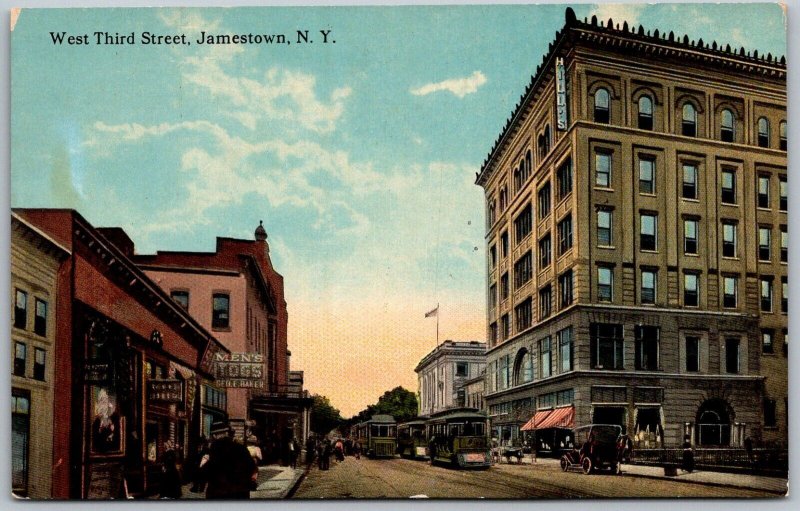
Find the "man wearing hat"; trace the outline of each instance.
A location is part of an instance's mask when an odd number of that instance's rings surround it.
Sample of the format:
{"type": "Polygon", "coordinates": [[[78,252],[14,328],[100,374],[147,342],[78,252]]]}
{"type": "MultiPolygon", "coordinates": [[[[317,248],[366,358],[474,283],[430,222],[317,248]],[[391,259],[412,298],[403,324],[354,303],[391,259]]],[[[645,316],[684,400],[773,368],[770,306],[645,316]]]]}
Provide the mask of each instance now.
{"type": "Polygon", "coordinates": [[[206,499],[249,499],[251,487],[258,473],[257,467],[247,448],[234,440],[234,429],[225,424],[213,424],[212,429],[212,435],[214,439],[209,451],[209,459],[206,465],[207,476],[206,499]]]}

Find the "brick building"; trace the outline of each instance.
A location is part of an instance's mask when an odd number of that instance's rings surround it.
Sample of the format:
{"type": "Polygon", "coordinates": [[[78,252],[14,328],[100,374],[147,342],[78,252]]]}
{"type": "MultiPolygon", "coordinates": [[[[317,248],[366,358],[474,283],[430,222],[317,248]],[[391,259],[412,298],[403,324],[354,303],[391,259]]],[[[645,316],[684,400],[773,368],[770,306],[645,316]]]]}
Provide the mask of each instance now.
{"type": "Polygon", "coordinates": [[[33,498],[49,498],[51,494],[51,474],[53,463],[53,431],[55,328],[54,312],[58,307],[57,276],[60,265],[69,255],[69,250],[19,215],[11,213],[11,285],[13,309],[11,327],[11,350],[13,361],[11,377],[12,395],[12,440],[11,444],[12,490],[15,495],[33,498]]]}
{"type": "MultiPolygon", "coordinates": [[[[227,351],[198,323],[142,272],[128,257],[125,245],[118,247],[120,231],[106,231],[114,242],[72,210],[39,209],[14,209],[13,214],[43,233],[66,253],[55,274],[56,286],[54,305],[50,310],[54,317],[54,336],[51,360],[54,400],[50,415],[40,427],[52,427],[52,498],[119,498],[126,488],[132,494],[147,494],[157,490],[165,451],[174,449],[182,459],[194,450],[200,427],[199,387],[211,378],[209,360],[214,351],[227,351]]],[[[21,250],[22,244],[16,244],[11,251],[21,250]]]]}
{"type": "Polygon", "coordinates": [[[487,220],[488,289],[486,402],[494,423],[512,425],[512,435],[537,412],[566,407],[563,424],[620,423],[639,447],[678,446],[686,434],[700,446],[741,446],[744,439],[787,445],[787,301],[786,72],[785,59],[645,29],[614,21],[580,20],[567,8],[566,25],[558,33],[476,178],[485,191],[487,220]]]}

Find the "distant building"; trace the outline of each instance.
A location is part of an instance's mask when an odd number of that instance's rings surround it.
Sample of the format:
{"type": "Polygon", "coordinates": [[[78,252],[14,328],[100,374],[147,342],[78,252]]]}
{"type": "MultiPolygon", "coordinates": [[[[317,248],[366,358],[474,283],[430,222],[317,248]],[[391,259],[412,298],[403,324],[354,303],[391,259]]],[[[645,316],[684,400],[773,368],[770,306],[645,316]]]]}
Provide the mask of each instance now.
{"type": "Polygon", "coordinates": [[[459,401],[457,405],[476,409],[480,410],[484,410],[485,406],[484,393],[485,395],[485,369],[480,375],[464,380],[460,385],[457,392],[459,396],[463,395],[464,399],[463,403],[459,401]]]}
{"type": "Polygon", "coordinates": [[[15,495],[38,499],[51,498],[53,455],[53,425],[56,312],[60,306],[57,288],[60,265],[69,255],[69,250],[40,229],[12,211],[11,218],[11,301],[13,308],[11,327],[11,352],[13,361],[11,377],[12,431],[11,451],[12,489],[15,495]]]}
{"type": "Polygon", "coordinates": [[[450,408],[457,407],[467,399],[461,384],[465,381],[478,376],[485,368],[485,359],[486,343],[475,341],[462,342],[446,340],[421,360],[414,371],[418,374],[419,396],[419,415],[426,416],[450,408]]]}
{"type": "Polygon", "coordinates": [[[567,8],[566,25],[559,31],[479,172],[476,183],[486,191],[488,276],[486,401],[494,424],[508,425],[512,439],[531,417],[564,407],[561,426],[596,422],[620,424],[639,448],[679,446],[686,435],[699,447],[740,447],[748,436],[758,444],[788,443],[787,214],[786,59],[677,36],[628,26],[623,20],[580,20],[567,8]]]}

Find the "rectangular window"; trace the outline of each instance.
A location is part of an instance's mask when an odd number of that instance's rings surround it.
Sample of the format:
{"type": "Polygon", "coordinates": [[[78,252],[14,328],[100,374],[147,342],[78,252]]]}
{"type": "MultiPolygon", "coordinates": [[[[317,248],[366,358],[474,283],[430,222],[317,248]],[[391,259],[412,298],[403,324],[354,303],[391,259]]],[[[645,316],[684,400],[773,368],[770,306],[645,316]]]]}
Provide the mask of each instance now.
{"type": "Polygon", "coordinates": [[[698,175],[697,166],[693,164],[683,164],[683,171],[682,198],[697,199],[698,195],[698,175]]]}
{"type": "Polygon", "coordinates": [[[551,208],[551,191],[550,182],[548,181],[538,192],[538,203],[539,221],[540,221],[549,215],[551,208]]]}
{"type": "Polygon", "coordinates": [[[687,306],[695,307],[699,306],[699,275],[695,273],[684,273],[684,305],[687,306]]]}
{"type": "Polygon", "coordinates": [[[636,365],[636,369],[643,370],[658,370],[659,366],[659,341],[660,331],[658,327],[644,326],[636,326],[636,344],[635,349],[636,365]]]}
{"type": "Polygon", "coordinates": [[[777,427],[776,408],[776,401],[771,399],[764,399],[763,403],[764,417],[764,427],[777,427]]]}
{"type": "Polygon", "coordinates": [[[779,210],[784,212],[788,210],[788,184],[785,176],[779,176],[779,210]]]}
{"type": "Polygon", "coordinates": [[[760,278],[760,310],[763,312],[772,312],[773,283],[772,278],[760,278]]]}
{"type": "Polygon", "coordinates": [[[518,244],[529,235],[532,229],[532,209],[529,203],[517,217],[514,222],[515,226],[516,238],[517,245],[518,244]]]}
{"type": "Polygon", "coordinates": [[[550,316],[551,312],[551,307],[552,293],[551,286],[549,285],[539,291],[539,313],[540,321],[550,316]]]}
{"type": "Polygon", "coordinates": [[[15,295],[14,327],[21,329],[25,329],[27,325],[27,300],[28,296],[26,292],[17,289],[15,295]]]}
{"type": "Polygon", "coordinates": [[[501,280],[500,284],[501,288],[501,301],[507,299],[509,295],[509,277],[507,272],[501,276],[501,280]]]}
{"type": "Polygon", "coordinates": [[[564,308],[572,304],[573,300],[573,273],[571,269],[559,276],[560,304],[560,308],[564,308]]]}
{"type": "Polygon", "coordinates": [[[700,338],[695,336],[688,336],[685,338],[686,350],[686,372],[699,372],[700,350],[700,338]]]}
{"type": "Polygon", "coordinates": [[[655,194],[655,161],[652,159],[641,158],[639,162],[639,192],[645,194],[655,194]]]}
{"type": "Polygon", "coordinates": [[[737,257],[737,224],[733,222],[722,220],[723,230],[723,240],[722,253],[723,257],[737,257]]]}
{"type": "Polygon", "coordinates": [[[47,302],[46,302],[36,297],[35,302],[34,334],[44,337],[47,335],[47,302]]]}
{"type": "Polygon", "coordinates": [[[758,256],[760,261],[769,261],[771,257],[771,252],[770,248],[771,244],[771,227],[759,227],[759,241],[758,256]]]}
{"type": "Polygon", "coordinates": [[[737,308],[738,283],[738,277],[732,276],[723,277],[723,307],[728,308],[737,308]]]}
{"type": "Polygon", "coordinates": [[[782,291],[781,300],[781,313],[788,313],[788,280],[786,276],[781,276],[781,293],[782,291]]]}
{"type": "Polygon", "coordinates": [[[501,257],[505,259],[508,255],[509,246],[508,233],[509,232],[505,231],[501,234],[501,241],[500,239],[501,247],[501,257]]]}
{"type": "Polygon", "coordinates": [[[759,176],[758,181],[758,188],[757,203],[759,208],[770,208],[770,178],[767,176],[759,176]]]}
{"type": "Polygon", "coordinates": [[[726,372],[730,374],[738,374],[740,371],[740,355],[739,357],[740,342],[739,338],[725,338],[725,348],[726,352],[725,361],[726,372]]]}
{"type": "Polygon", "coordinates": [[[611,154],[609,153],[597,152],[595,156],[596,176],[596,186],[607,188],[611,187],[611,154]]]}
{"type": "Polygon", "coordinates": [[[613,242],[612,225],[612,210],[601,209],[597,211],[597,232],[598,246],[612,246],[613,242]]]}
{"type": "Polygon", "coordinates": [[[572,248],[573,241],[572,238],[572,223],[571,214],[558,223],[559,241],[559,255],[562,255],[572,248]]]}
{"type": "Polygon", "coordinates": [[[770,354],[774,352],[774,331],[766,329],[761,331],[762,345],[762,353],[770,354]]]}
{"type": "Polygon", "coordinates": [[[656,251],[657,247],[657,216],[653,214],[640,214],[640,250],[656,251]]]}
{"type": "Polygon", "coordinates": [[[188,311],[189,305],[189,292],[184,290],[173,290],[170,294],[171,298],[183,308],[188,311]]]}
{"type": "Polygon", "coordinates": [[[496,245],[492,245],[489,250],[489,256],[490,270],[495,268],[497,263],[497,254],[496,245]]]}
{"type": "Polygon", "coordinates": [[[735,172],[731,170],[724,170],[722,174],[721,201],[726,204],[736,204],[736,181],[735,172]]]}
{"type": "Polygon", "coordinates": [[[545,378],[552,375],[551,356],[551,338],[549,336],[539,341],[540,359],[540,377],[545,378]]]}
{"type": "Polygon", "coordinates": [[[502,335],[503,340],[507,340],[510,336],[510,330],[511,328],[509,314],[502,315],[501,321],[502,335]]]}
{"type": "Polygon", "coordinates": [[[698,220],[694,219],[686,219],[684,222],[684,254],[697,254],[698,250],[698,220]]]}
{"type": "Polygon", "coordinates": [[[594,369],[623,369],[623,350],[624,346],[622,325],[618,324],[603,324],[593,323],[590,328],[591,338],[591,364],[594,369]]]}
{"type": "Polygon", "coordinates": [[[532,266],[532,255],[531,251],[529,251],[517,261],[514,266],[515,288],[519,288],[531,280],[533,275],[532,266]]]}
{"type": "Polygon", "coordinates": [[[542,270],[549,266],[551,258],[551,238],[549,233],[539,241],[540,267],[540,270],[542,270]]]}
{"type": "Polygon", "coordinates": [[[516,324],[517,332],[521,332],[529,328],[532,323],[531,311],[532,301],[530,297],[520,304],[516,306],[514,312],[516,320],[516,324]]]}
{"type": "Polygon", "coordinates": [[[498,326],[496,322],[491,324],[490,325],[490,345],[494,347],[497,343],[498,337],[498,326]]]}
{"type": "Polygon", "coordinates": [[[657,275],[656,271],[650,270],[642,270],[641,275],[641,304],[654,304],[656,296],[656,287],[657,275]]]}
{"type": "Polygon", "coordinates": [[[783,225],[780,228],[780,260],[785,263],[788,262],[788,237],[787,226],[783,225]]]}
{"type": "Polygon", "coordinates": [[[496,284],[492,284],[489,288],[489,305],[490,309],[492,309],[496,308],[497,304],[497,286],[496,284]]]}
{"type": "Polygon", "coordinates": [[[568,327],[557,332],[557,339],[559,350],[560,372],[563,373],[573,370],[572,352],[573,354],[573,342],[572,327],[568,327]]]}
{"type": "Polygon", "coordinates": [[[468,373],[468,364],[464,362],[459,362],[455,364],[456,374],[457,377],[466,377],[468,373]]]}
{"type": "Polygon", "coordinates": [[[230,314],[230,299],[228,294],[217,293],[213,294],[212,328],[228,328],[230,319],[229,312],[230,314]]]}
{"type": "Polygon", "coordinates": [[[572,192],[573,180],[571,161],[568,159],[565,163],[561,165],[557,172],[557,178],[559,194],[559,200],[563,199],[572,192]]]}
{"type": "Polygon", "coordinates": [[[609,302],[613,301],[613,272],[612,268],[600,266],[602,267],[598,267],[598,301],[605,302],[609,302]]]}
{"type": "Polygon", "coordinates": [[[26,372],[27,350],[27,345],[21,342],[15,342],[14,360],[13,375],[18,376],[24,377],[26,372]]]}
{"type": "Polygon", "coordinates": [[[33,374],[33,378],[37,380],[44,381],[45,379],[46,355],[46,350],[39,348],[35,348],[34,357],[33,374]]]}

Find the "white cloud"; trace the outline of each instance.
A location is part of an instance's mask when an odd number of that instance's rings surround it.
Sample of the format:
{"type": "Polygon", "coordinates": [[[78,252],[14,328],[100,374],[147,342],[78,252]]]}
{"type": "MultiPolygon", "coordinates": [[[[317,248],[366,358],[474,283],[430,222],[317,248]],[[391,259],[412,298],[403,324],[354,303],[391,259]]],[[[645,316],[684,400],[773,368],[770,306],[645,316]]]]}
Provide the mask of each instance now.
{"type": "Polygon", "coordinates": [[[450,92],[456,96],[462,98],[469,94],[477,92],[478,88],[487,82],[487,78],[479,71],[475,71],[471,76],[460,78],[454,78],[434,83],[429,83],[414,89],[409,90],[413,95],[422,96],[441,91],[446,91],[450,92]]]}
{"type": "Polygon", "coordinates": [[[647,5],[643,3],[637,4],[630,3],[626,4],[608,3],[610,4],[598,4],[593,7],[589,14],[589,18],[594,15],[598,17],[598,21],[607,22],[609,18],[612,18],[615,25],[619,24],[620,26],[627,21],[628,25],[639,25],[639,19],[647,5]]]}

